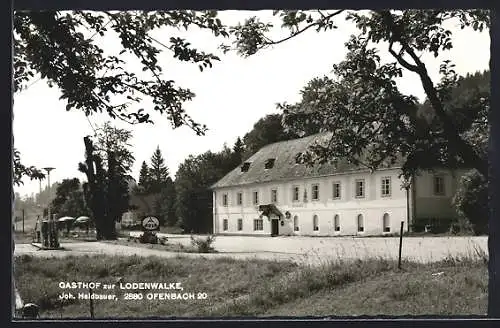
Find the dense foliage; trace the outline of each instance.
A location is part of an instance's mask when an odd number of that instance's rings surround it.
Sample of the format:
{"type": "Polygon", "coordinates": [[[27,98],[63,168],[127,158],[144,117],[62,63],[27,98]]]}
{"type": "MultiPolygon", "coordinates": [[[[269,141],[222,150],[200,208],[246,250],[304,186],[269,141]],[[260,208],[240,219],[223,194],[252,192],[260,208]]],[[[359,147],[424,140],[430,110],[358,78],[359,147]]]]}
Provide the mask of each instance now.
{"type": "MultiPolygon", "coordinates": [[[[225,37],[229,35],[215,11],[201,11],[176,10],[150,12],[136,11],[116,12],[76,11],[66,12],[44,11],[18,11],[14,13],[13,30],[14,56],[13,60],[14,78],[14,91],[18,93],[40,79],[62,91],[61,99],[67,101],[66,110],[78,110],[87,114],[106,112],[112,119],[116,118],[132,123],[151,122],[151,113],[156,112],[165,115],[175,129],[186,124],[199,135],[204,135],[206,127],[192,119],[183,106],[184,102],[192,100],[195,94],[192,90],[179,86],[164,73],[158,59],[166,53],[176,60],[197,65],[202,71],[220,59],[217,55],[194,48],[189,41],[177,36],[178,29],[195,29],[208,31],[215,37],[225,37]],[[108,37],[118,37],[122,45],[106,53],[102,47],[108,37]],[[168,42],[163,43],[155,39],[153,34],[160,30],[169,32],[168,42]],[[135,61],[141,64],[139,70],[131,72],[129,63],[135,61]],[[140,105],[148,99],[155,105],[146,109],[140,105]]],[[[20,185],[23,175],[35,179],[43,175],[34,167],[22,165],[19,152],[14,151],[14,182],[20,185]]]]}
{"type": "Polygon", "coordinates": [[[176,174],[175,184],[176,192],[176,211],[179,223],[185,232],[193,232],[195,233],[212,231],[212,222],[213,198],[210,186],[215,183],[231,170],[235,168],[240,164],[239,157],[239,153],[232,151],[229,147],[225,147],[220,153],[214,153],[209,151],[198,156],[190,156],[180,165],[176,174]]]}
{"type": "Polygon", "coordinates": [[[93,138],[88,136],[84,138],[85,147],[86,151],[85,155],[86,159],[84,163],[79,163],[79,170],[87,175],[87,182],[83,184],[84,193],[86,202],[92,213],[92,217],[95,223],[98,239],[113,239],[116,237],[115,222],[120,221],[123,213],[129,209],[129,192],[128,188],[130,177],[130,172],[134,159],[133,155],[129,149],[130,145],[129,140],[132,136],[130,131],[114,127],[107,122],[97,130],[93,138]]]}
{"type": "Polygon", "coordinates": [[[90,214],[85,202],[83,191],[82,187],[78,178],[71,179],[63,179],[57,187],[55,197],[51,203],[51,213],[55,214],[59,217],[70,216],[76,218],[80,216],[87,216],[90,214]]]}
{"type": "Polygon", "coordinates": [[[488,232],[488,218],[489,214],[488,197],[488,183],[482,175],[475,170],[466,173],[461,179],[455,196],[453,201],[459,215],[460,221],[465,223],[465,227],[469,226],[475,234],[480,235],[484,234],[488,232]]]}
{"type": "Polygon", "coordinates": [[[149,195],[154,196],[154,203],[150,204],[153,214],[158,217],[161,225],[173,226],[178,222],[175,213],[175,190],[174,183],[171,177],[159,146],[158,145],[150,160],[149,166],[145,161],[143,161],[139,175],[139,182],[137,187],[132,192],[140,196],[144,196],[149,195]]]}
{"type": "MultiPolygon", "coordinates": [[[[433,10],[373,11],[353,12],[342,10],[331,12],[293,11],[275,11],[282,18],[283,26],[291,31],[290,37],[275,41],[266,35],[272,26],[252,18],[233,28],[236,39],[235,43],[240,53],[249,56],[263,48],[283,42],[313,27],[317,32],[337,28],[333,20],[342,16],[355,24],[359,31],[358,35],[353,35],[346,45],[348,52],[345,60],[333,67],[334,78],[314,79],[303,91],[303,100],[296,105],[280,104],[291,132],[304,132],[312,128],[332,132],[332,139],[311,149],[303,158],[304,162],[329,161],[335,162],[341,158],[348,158],[353,162],[375,169],[384,162],[394,160],[394,155],[400,152],[407,160],[403,171],[408,177],[421,166],[429,167],[439,164],[472,166],[487,177],[487,160],[464,135],[463,127],[456,124],[453,114],[447,111],[444,104],[450,99],[451,91],[457,86],[458,78],[450,61],[444,61],[441,67],[441,81],[434,83],[431,79],[420,55],[429,51],[435,56],[453,47],[452,31],[445,27],[444,22],[455,22],[464,28],[471,27],[475,30],[487,29],[490,23],[488,10],[457,10],[453,11],[433,10]],[[417,118],[418,103],[414,97],[401,94],[394,81],[402,75],[404,70],[419,76],[435,118],[431,123],[417,118]],[[373,45],[387,43],[387,53],[395,61],[382,64],[381,55],[373,45]]],[[[488,107],[488,99],[479,98],[469,104],[470,110],[477,117],[485,118],[488,107]]],[[[474,121],[482,128],[488,128],[486,119],[474,121]]]]}
{"type": "MultiPolygon", "coordinates": [[[[112,12],[16,12],[14,16],[14,91],[21,90],[38,75],[60,89],[68,110],[77,109],[86,113],[105,112],[111,117],[135,123],[151,122],[151,112],[139,107],[146,98],[154,103],[153,111],[165,114],[174,128],[187,124],[200,136],[207,128],[194,120],[184,111],[183,104],[195,96],[191,90],[180,87],[163,75],[158,59],[163,50],[171,51],[175,59],[196,64],[202,70],[218,60],[218,56],[195,49],[184,39],[172,36],[167,45],[157,42],[151,32],[162,27],[174,28],[194,26],[220,36],[234,35],[238,52],[245,56],[253,55],[261,49],[284,42],[310,29],[320,32],[337,28],[334,20],[343,16],[355,24],[359,32],[346,43],[348,53],[344,61],[334,66],[335,77],[315,80],[306,87],[302,101],[297,104],[281,104],[287,133],[308,134],[318,129],[332,132],[331,139],[314,147],[301,158],[306,162],[333,161],[347,157],[353,162],[375,169],[384,162],[394,160],[397,153],[405,157],[404,173],[408,178],[415,170],[440,165],[475,168],[484,179],[488,179],[488,164],[485,149],[488,124],[489,98],[481,96],[481,91],[464,100],[454,96],[459,80],[450,61],[442,62],[440,82],[432,81],[421,55],[428,52],[436,56],[453,47],[453,32],[445,26],[447,22],[480,31],[491,26],[488,10],[433,10],[325,11],[279,10],[274,13],[281,18],[282,27],[290,30],[290,36],[280,40],[272,40],[269,36],[273,25],[251,17],[238,26],[227,27],[218,19],[216,11],[112,12]],[[404,71],[418,76],[424,89],[431,114],[424,117],[418,115],[420,106],[414,97],[402,94],[394,82],[404,71]],[[95,40],[110,33],[120,37],[121,47],[114,53],[106,56],[95,40]],[[394,61],[382,64],[374,45],[387,45],[387,53],[394,61]],[[131,72],[125,67],[130,57],[142,64],[142,72],[131,72]]],[[[207,187],[241,162],[241,144],[235,157],[230,149],[215,155],[209,152],[186,160],[180,167],[175,180],[177,212],[180,221],[186,230],[209,231],[211,196],[207,187]]],[[[86,137],[86,163],[81,165],[88,178],[85,194],[89,208],[109,226],[122,205],[116,205],[110,216],[103,209],[107,201],[121,202],[122,178],[126,173],[114,149],[100,147],[86,137]],[[118,199],[107,198],[106,189],[118,193],[118,199]]],[[[495,274],[496,250],[490,242],[490,271],[489,314],[500,316],[500,290],[495,274]]],[[[14,181],[19,184],[23,175],[42,179],[39,170],[21,164],[19,153],[14,153],[14,181]]],[[[246,151],[260,142],[258,133],[254,143],[249,136],[246,151]]]]}

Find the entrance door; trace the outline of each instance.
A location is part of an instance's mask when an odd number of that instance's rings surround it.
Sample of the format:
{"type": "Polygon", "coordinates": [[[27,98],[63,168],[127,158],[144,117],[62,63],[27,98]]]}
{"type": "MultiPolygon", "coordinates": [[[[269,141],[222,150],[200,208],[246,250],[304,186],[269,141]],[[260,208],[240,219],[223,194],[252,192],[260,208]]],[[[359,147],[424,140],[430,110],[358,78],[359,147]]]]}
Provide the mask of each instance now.
{"type": "Polygon", "coordinates": [[[279,233],[279,223],[277,219],[272,219],[271,222],[271,236],[277,236],[279,233]]]}

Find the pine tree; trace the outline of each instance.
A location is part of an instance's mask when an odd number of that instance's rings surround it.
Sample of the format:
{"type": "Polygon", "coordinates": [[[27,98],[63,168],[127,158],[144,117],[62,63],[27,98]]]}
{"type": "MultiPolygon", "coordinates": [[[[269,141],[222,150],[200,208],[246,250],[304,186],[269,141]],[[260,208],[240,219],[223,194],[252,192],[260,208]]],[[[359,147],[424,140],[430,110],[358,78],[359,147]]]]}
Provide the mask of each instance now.
{"type": "Polygon", "coordinates": [[[175,188],[174,183],[171,178],[168,178],[159,195],[156,201],[155,206],[155,211],[162,225],[173,226],[177,223],[177,217],[175,211],[175,199],[176,201],[175,188]]]}
{"type": "Polygon", "coordinates": [[[233,147],[235,165],[240,165],[242,161],[245,148],[244,149],[244,144],[240,137],[238,137],[233,147]]]}
{"type": "Polygon", "coordinates": [[[150,186],[150,171],[148,166],[146,162],[144,161],[143,161],[140,172],[139,177],[138,185],[144,189],[144,190],[148,190],[150,186]]]}
{"type": "Polygon", "coordinates": [[[169,172],[167,168],[159,146],[158,145],[151,159],[151,163],[149,171],[150,185],[147,189],[150,193],[159,193],[167,183],[169,176],[169,172]]]}

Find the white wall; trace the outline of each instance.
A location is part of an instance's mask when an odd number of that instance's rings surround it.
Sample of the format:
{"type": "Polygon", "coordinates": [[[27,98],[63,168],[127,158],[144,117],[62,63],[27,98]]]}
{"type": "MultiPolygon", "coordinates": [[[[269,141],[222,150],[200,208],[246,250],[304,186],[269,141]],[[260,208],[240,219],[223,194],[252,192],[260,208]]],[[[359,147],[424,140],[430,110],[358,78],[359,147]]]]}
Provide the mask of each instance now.
{"type": "Polygon", "coordinates": [[[454,171],[448,170],[437,170],[434,172],[423,172],[415,177],[415,188],[416,192],[415,203],[415,215],[416,219],[427,219],[431,218],[440,219],[438,218],[448,219],[456,217],[456,212],[453,207],[452,202],[454,196],[460,179],[465,171],[461,170],[454,171]],[[445,191],[444,195],[434,195],[433,184],[433,178],[436,173],[443,176],[445,184],[445,191]]]}
{"type": "MultiPolygon", "coordinates": [[[[258,207],[252,204],[252,191],[259,191],[259,204],[271,204],[271,189],[278,189],[278,197],[277,208],[283,213],[290,212],[290,219],[284,219],[284,225],[279,224],[279,234],[316,235],[377,235],[383,233],[383,213],[389,213],[391,233],[399,232],[401,220],[406,221],[406,191],[401,189],[401,182],[398,176],[399,170],[393,169],[368,173],[347,174],[310,179],[305,179],[276,183],[267,183],[229,188],[220,188],[215,191],[214,228],[215,233],[234,234],[262,234],[269,235],[271,231],[271,223],[265,216],[263,219],[264,231],[253,231],[253,220],[259,217],[258,207]],[[381,178],[391,176],[391,197],[381,197],[381,178]],[[365,179],[365,198],[355,198],[354,184],[356,179],[365,179]],[[341,199],[333,199],[333,181],[341,181],[341,199]],[[364,218],[364,233],[357,233],[357,214],[362,214],[364,218]],[[294,185],[299,185],[299,202],[292,202],[292,189],[294,185]],[[319,185],[319,200],[312,200],[312,187],[315,183],[319,185]],[[334,217],[337,213],[340,217],[340,232],[334,231],[334,217]],[[318,215],[319,231],[313,231],[313,215],[318,215]],[[296,214],[299,218],[299,231],[294,231],[293,219],[296,214]],[[237,205],[237,192],[243,192],[243,205],[237,205]],[[237,231],[237,222],[239,218],[243,218],[243,230],[237,231]],[[228,206],[222,206],[223,193],[228,195],[228,206]],[[223,219],[228,219],[228,231],[223,231],[223,219]],[[305,188],[307,192],[307,202],[303,201],[305,188]]],[[[405,232],[408,226],[405,222],[405,232]]]]}

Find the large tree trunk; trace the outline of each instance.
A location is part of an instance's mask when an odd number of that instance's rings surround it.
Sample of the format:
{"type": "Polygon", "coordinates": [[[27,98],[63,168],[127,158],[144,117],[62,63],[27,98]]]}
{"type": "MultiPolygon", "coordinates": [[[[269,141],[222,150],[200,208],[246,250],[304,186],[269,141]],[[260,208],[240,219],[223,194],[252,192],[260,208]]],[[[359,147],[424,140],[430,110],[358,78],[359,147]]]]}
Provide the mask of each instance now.
{"type": "Polygon", "coordinates": [[[105,223],[107,218],[105,207],[106,202],[104,198],[105,196],[104,186],[105,174],[104,169],[102,166],[102,161],[98,155],[94,154],[94,147],[90,137],[85,137],[84,140],[86,151],[86,166],[85,173],[87,176],[87,201],[92,212],[96,230],[96,237],[98,240],[105,239],[109,236],[108,228],[105,223]]]}
{"type": "MultiPolygon", "coordinates": [[[[488,246],[489,258],[488,269],[489,273],[488,306],[488,315],[491,317],[500,317],[500,282],[499,278],[500,270],[500,262],[497,257],[500,253],[500,241],[499,237],[500,231],[500,223],[498,219],[498,173],[500,163],[498,159],[500,132],[498,115],[499,116],[498,110],[492,110],[499,107],[498,95],[493,91],[489,116],[490,130],[490,152],[489,193],[490,198],[489,201],[490,211],[488,232],[489,230],[488,246]]],[[[491,11],[492,24],[490,30],[490,35],[499,34],[500,26],[496,19],[495,11],[491,11]]],[[[492,60],[491,65],[491,86],[497,85],[498,81],[498,75],[493,73],[498,69],[492,60]]],[[[491,47],[491,54],[498,53],[498,42],[492,42],[491,47]]]]}

